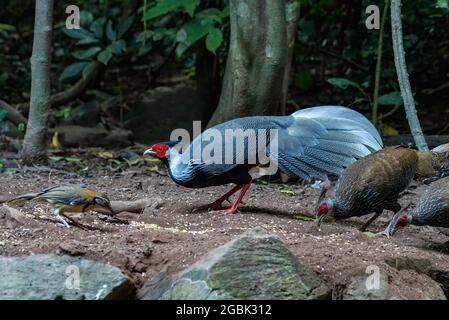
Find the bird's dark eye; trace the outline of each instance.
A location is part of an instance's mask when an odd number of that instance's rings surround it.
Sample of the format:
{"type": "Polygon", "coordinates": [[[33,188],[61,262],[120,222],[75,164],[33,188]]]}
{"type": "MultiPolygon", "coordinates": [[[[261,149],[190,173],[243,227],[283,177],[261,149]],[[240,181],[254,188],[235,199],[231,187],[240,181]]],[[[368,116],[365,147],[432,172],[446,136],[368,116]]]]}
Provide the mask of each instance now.
{"type": "Polygon", "coordinates": [[[95,197],[94,200],[95,203],[100,205],[104,203],[103,199],[98,197],[95,197]]]}

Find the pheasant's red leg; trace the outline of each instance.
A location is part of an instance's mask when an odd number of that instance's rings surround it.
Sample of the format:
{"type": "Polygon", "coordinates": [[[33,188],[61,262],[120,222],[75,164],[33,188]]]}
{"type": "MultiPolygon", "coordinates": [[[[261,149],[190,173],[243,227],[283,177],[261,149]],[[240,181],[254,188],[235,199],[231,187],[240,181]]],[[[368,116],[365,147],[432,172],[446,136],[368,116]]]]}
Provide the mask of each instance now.
{"type": "Polygon", "coordinates": [[[200,207],[198,209],[202,210],[206,209],[219,210],[225,209],[222,205],[223,202],[227,200],[232,195],[243,187],[245,186],[243,185],[237,185],[229,191],[224,195],[218,199],[211,203],[200,207]]]}
{"type": "Polygon", "coordinates": [[[242,189],[239,195],[230,208],[223,211],[224,214],[234,214],[237,210],[238,205],[239,205],[250,186],[250,183],[242,185],[242,189]]]}

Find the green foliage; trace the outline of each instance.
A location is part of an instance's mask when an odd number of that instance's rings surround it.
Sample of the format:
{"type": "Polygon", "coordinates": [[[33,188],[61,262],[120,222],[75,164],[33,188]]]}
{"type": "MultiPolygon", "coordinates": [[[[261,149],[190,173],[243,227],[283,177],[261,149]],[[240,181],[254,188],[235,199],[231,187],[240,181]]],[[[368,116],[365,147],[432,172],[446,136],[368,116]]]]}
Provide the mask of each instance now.
{"type": "Polygon", "coordinates": [[[2,121],[6,118],[7,112],[7,111],[0,108],[0,121],[2,121]]]}
{"type": "Polygon", "coordinates": [[[403,103],[402,97],[400,92],[394,91],[396,92],[393,92],[380,96],[378,100],[379,105],[402,105],[403,103]]]}
{"type": "Polygon", "coordinates": [[[61,81],[65,79],[74,77],[81,74],[88,63],[87,61],[83,61],[81,62],[77,62],[72,64],[65,68],[59,79],[61,81]]]}
{"type": "MultiPolygon", "coordinates": [[[[382,13],[384,0],[363,0],[359,2],[341,2],[334,0],[321,1],[311,0],[301,0],[301,15],[298,25],[297,44],[295,48],[293,68],[293,89],[302,92],[319,92],[320,104],[335,103],[354,106],[368,111],[372,106],[379,34],[379,30],[369,30],[364,26],[367,15],[363,12],[368,5],[377,5],[382,13]]],[[[423,94],[426,88],[434,88],[438,85],[447,82],[446,72],[447,50],[442,48],[449,48],[449,39],[443,30],[447,30],[449,25],[447,0],[415,1],[403,1],[402,18],[404,37],[404,45],[407,55],[407,64],[413,89],[418,101],[427,101],[419,107],[424,108],[438,103],[429,103],[428,100],[437,97],[423,94]]],[[[391,40],[390,18],[388,12],[385,27],[378,103],[380,117],[393,114],[394,107],[403,104],[398,86],[391,40]]]]}
{"type": "Polygon", "coordinates": [[[216,8],[208,8],[198,12],[196,10],[200,3],[200,0],[161,0],[155,5],[146,9],[143,15],[143,21],[152,21],[158,18],[160,22],[155,22],[155,28],[151,33],[144,29],[144,34],[140,35],[139,39],[143,41],[151,37],[153,41],[166,40],[176,46],[175,52],[177,57],[181,57],[184,53],[196,43],[204,38],[205,42],[206,48],[214,54],[223,42],[223,35],[222,28],[229,15],[229,8],[225,7],[222,11],[216,8]],[[166,28],[172,20],[176,20],[176,26],[169,29],[166,28]]]}
{"type": "Polygon", "coordinates": [[[68,119],[70,116],[72,112],[72,111],[71,107],[67,106],[65,107],[64,107],[60,110],[57,112],[56,112],[55,116],[59,118],[68,119]]]}
{"type": "Polygon", "coordinates": [[[106,66],[113,57],[123,55],[127,50],[127,44],[123,37],[130,28],[134,20],[134,16],[130,16],[119,23],[115,26],[112,18],[101,17],[94,20],[92,12],[82,11],[81,16],[82,28],[78,29],[72,29],[62,28],[63,32],[70,37],[78,40],[75,46],[80,47],[71,54],[77,60],[81,62],[76,62],[66,67],[63,71],[60,77],[60,81],[76,77],[82,74],[84,78],[94,66],[94,61],[97,60],[106,66]]]}
{"type": "Polygon", "coordinates": [[[327,81],[334,86],[344,90],[349,87],[353,87],[358,89],[359,90],[363,90],[360,86],[360,85],[355,82],[345,78],[331,78],[327,80],[327,81]]]}
{"type": "Polygon", "coordinates": [[[81,159],[76,157],[72,157],[56,156],[48,156],[49,160],[54,161],[65,161],[75,163],[77,163],[81,161],[81,159]]]}

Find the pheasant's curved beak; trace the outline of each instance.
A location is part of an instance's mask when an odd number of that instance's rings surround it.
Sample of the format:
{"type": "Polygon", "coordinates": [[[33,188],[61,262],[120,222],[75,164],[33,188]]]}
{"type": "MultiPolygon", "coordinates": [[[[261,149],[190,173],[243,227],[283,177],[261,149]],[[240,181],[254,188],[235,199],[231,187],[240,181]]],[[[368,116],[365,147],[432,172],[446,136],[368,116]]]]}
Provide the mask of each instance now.
{"type": "Polygon", "coordinates": [[[148,149],[143,153],[144,158],[146,155],[155,156],[156,154],[156,152],[152,151],[154,150],[148,149]]]}
{"type": "Polygon", "coordinates": [[[315,218],[315,220],[314,220],[316,225],[319,227],[320,226],[322,221],[325,216],[325,215],[318,216],[318,214],[315,218]]]}

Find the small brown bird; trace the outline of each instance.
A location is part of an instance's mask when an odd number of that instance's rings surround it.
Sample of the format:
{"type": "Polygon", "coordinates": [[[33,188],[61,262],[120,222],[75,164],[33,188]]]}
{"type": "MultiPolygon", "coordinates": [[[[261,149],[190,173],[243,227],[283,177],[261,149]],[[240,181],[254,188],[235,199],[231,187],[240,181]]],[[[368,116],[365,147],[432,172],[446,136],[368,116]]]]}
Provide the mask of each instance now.
{"type": "Polygon", "coordinates": [[[319,225],[326,215],[330,215],[337,219],[344,219],[356,216],[363,216],[374,212],[376,214],[362,226],[361,231],[365,230],[385,209],[397,212],[402,208],[397,201],[400,192],[405,190],[414,177],[422,179],[438,174],[440,169],[447,166],[448,160],[444,154],[433,152],[422,153],[406,147],[397,146],[395,147],[388,147],[359,160],[347,167],[340,177],[335,188],[335,195],[320,202],[323,195],[319,198],[315,221],[319,225]]]}
{"type": "Polygon", "coordinates": [[[12,203],[20,201],[37,200],[45,200],[54,206],[53,215],[61,221],[63,225],[69,228],[69,224],[64,220],[62,216],[69,218],[63,212],[83,212],[97,210],[105,210],[111,213],[112,210],[109,199],[104,195],[97,192],[78,185],[63,185],[49,188],[37,193],[31,193],[22,195],[9,200],[8,203],[12,203]]]}
{"type": "Polygon", "coordinates": [[[407,213],[401,212],[397,213],[393,218],[386,229],[377,235],[391,236],[400,228],[410,224],[421,226],[425,225],[437,227],[442,227],[449,228],[449,177],[445,177],[430,184],[427,188],[421,195],[415,207],[407,213]]]}

